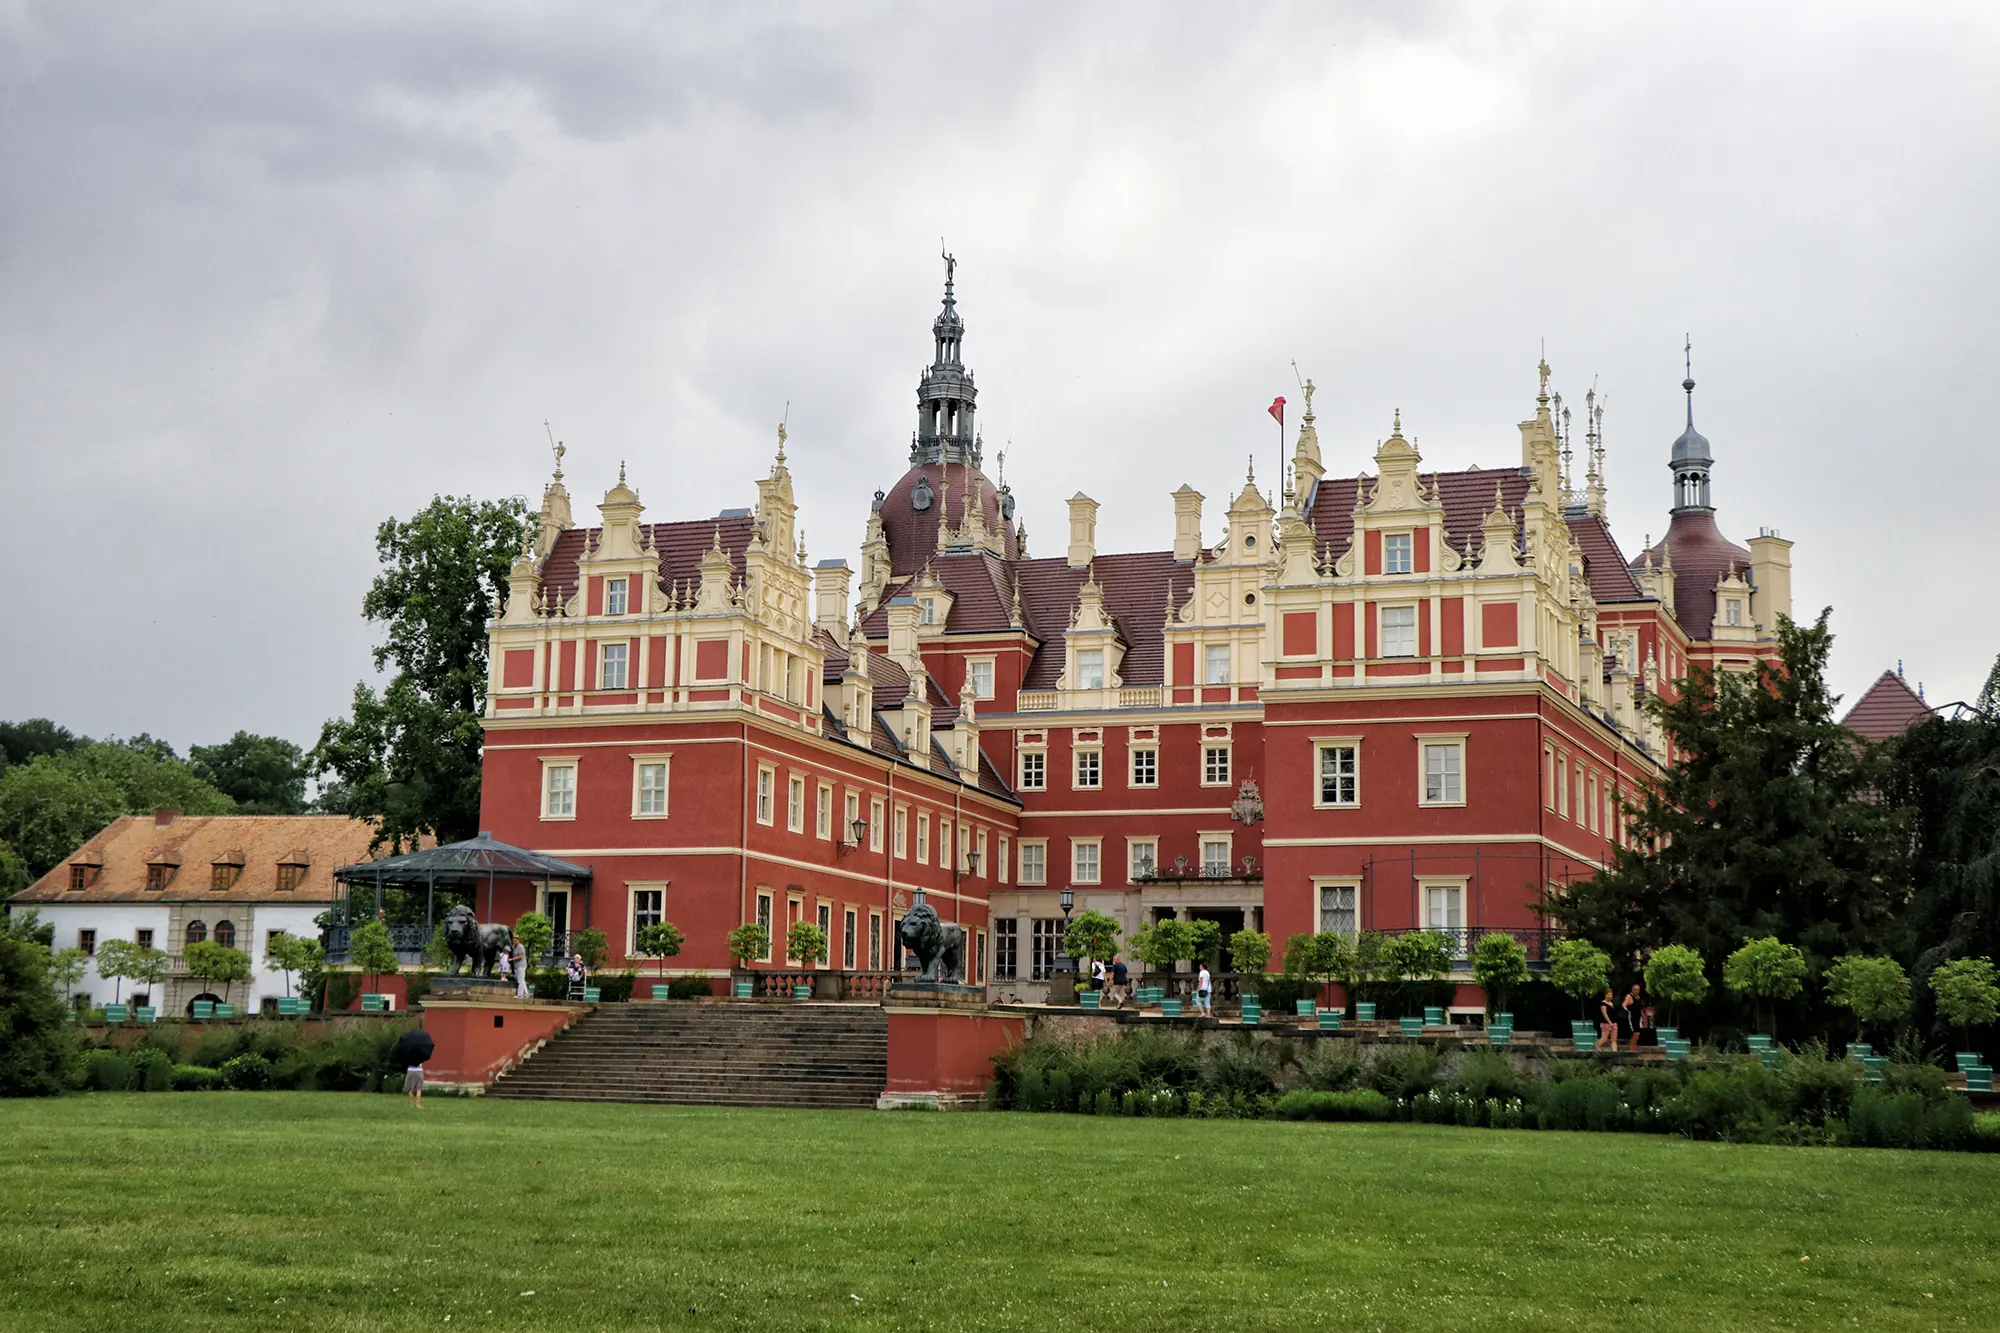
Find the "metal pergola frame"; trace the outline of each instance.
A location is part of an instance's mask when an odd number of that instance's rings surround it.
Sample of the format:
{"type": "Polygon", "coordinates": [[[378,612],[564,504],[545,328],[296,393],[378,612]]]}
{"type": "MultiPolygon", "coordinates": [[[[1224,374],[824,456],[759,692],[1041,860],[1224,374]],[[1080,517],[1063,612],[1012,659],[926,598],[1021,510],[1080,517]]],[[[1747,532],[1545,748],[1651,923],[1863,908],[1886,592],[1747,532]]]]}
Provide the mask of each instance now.
{"type": "Polygon", "coordinates": [[[425,937],[435,928],[435,892],[441,882],[448,888],[470,884],[476,906],[478,887],[483,879],[487,890],[487,919],[491,918],[495,900],[495,884],[499,878],[541,881],[545,901],[553,881],[561,880],[583,891],[583,927],[589,926],[592,873],[590,868],[501,842],[483,831],[473,839],[341,867],[333,872],[334,881],[348,891],[338,900],[351,918],[352,889],[357,885],[374,887],[376,914],[381,914],[385,888],[424,888],[426,895],[425,937]]]}

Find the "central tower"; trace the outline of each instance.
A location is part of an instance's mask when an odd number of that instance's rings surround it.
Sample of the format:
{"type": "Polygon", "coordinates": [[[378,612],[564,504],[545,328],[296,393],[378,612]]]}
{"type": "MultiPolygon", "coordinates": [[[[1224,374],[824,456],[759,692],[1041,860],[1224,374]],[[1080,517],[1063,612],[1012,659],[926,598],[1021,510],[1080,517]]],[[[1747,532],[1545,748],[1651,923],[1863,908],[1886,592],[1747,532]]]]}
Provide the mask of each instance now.
{"type": "Polygon", "coordinates": [[[912,443],[910,465],[939,464],[980,465],[980,448],[975,427],[976,386],[962,359],[964,323],[956,308],[954,291],[955,259],[948,253],[943,256],[947,269],[942,309],[934,323],[934,361],[925,372],[918,386],[918,420],[912,443]]]}

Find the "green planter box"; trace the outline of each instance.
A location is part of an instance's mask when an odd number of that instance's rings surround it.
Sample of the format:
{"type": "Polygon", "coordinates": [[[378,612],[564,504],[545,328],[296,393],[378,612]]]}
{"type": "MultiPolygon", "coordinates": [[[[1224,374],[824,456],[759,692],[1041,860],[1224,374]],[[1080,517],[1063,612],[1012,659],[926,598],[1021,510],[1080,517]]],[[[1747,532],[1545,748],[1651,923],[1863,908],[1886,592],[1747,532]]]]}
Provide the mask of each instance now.
{"type": "Polygon", "coordinates": [[[1445,1011],[1438,1007],[1427,1007],[1424,1011],[1423,1021],[1426,1026],[1441,1026],[1445,1024],[1445,1011]]]}
{"type": "Polygon", "coordinates": [[[1505,1026],[1511,1028],[1514,1022],[1514,1015],[1510,1012],[1496,1012],[1489,1021],[1490,1025],[1505,1026]]]}
{"type": "Polygon", "coordinates": [[[1083,991],[1078,993],[1077,997],[1080,1007],[1087,1009],[1099,1009],[1101,1005],[1101,993],[1094,991],[1083,991]]]}
{"type": "Polygon", "coordinates": [[[1372,1002],[1356,1002],[1356,1022],[1373,1022],[1376,1018],[1376,1004],[1372,1002]]]}
{"type": "Polygon", "coordinates": [[[107,1024],[123,1023],[127,1016],[127,1006],[123,1004],[106,1004],[105,1009],[105,1020],[107,1024]]]}
{"type": "Polygon", "coordinates": [[[1246,1000],[1242,1006],[1240,1018],[1241,1023],[1246,1026],[1255,1026],[1261,1023],[1261,1007],[1246,1000]]]}
{"type": "Polygon", "coordinates": [[[733,984],[732,991],[735,998],[753,998],[754,982],[747,980],[735,980],[733,984]]]}
{"type": "Polygon", "coordinates": [[[213,1001],[194,1001],[191,1005],[191,1017],[196,1021],[201,1021],[213,1018],[215,1006],[213,1001]]]}
{"type": "Polygon", "coordinates": [[[793,999],[810,999],[812,992],[812,985],[808,984],[794,984],[791,991],[793,999]]]}
{"type": "Polygon", "coordinates": [[[583,994],[584,1002],[588,1004],[597,1004],[601,1002],[601,987],[585,987],[583,994]]]}
{"type": "Polygon", "coordinates": [[[215,1018],[224,1020],[233,1019],[237,1016],[233,1005],[226,1003],[217,1003],[214,1008],[214,1014],[215,1018]]]}
{"type": "Polygon", "coordinates": [[[1596,1050],[1596,1036],[1573,1036],[1573,1049],[1580,1053],[1590,1053],[1596,1050]]]}
{"type": "Polygon", "coordinates": [[[1316,1002],[1308,999],[1295,1000],[1296,1015],[1303,1018],[1313,1018],[1317,1010],[1316,1002]]]}
{"type": "Polygon", "coordinates": [[[154,1023],[157,1019],[157,1010],[149,1006],[143,1006],[135,1009],[135,1017],[139,1023],[154,1023]]]}
{"type": "Polygon", "coordinates": [[[1179,1017],[1181,1013],[1181,1003],[1178,999],[1162,1000],[1161,1004],[1164,1017],[1179,1017]]]}
{"type": "Polygon", "coordinates": [[[1399,1020],[1401,1033],[1406,1038],[1421,1037],[1424,1024],[1422,1019],[1413,1017],[1404,1017],[1399,1020]]]}
{"type": "Polygon", "coordinates": [[[1489,1044],[1495,1047],[1504,1047],[1510,1045],[1512,1041],[1512,1029],[1504,1027],[1492,1027],[1487,1029],[1489,1044]]]}
{"type": "Polygon", "coordinates": [[[1342,1013],[1338,1010],[1318,1010],[1316,1016],[1319,1031],[1341,1031],[1342,1019],[1342,1013]]]}
{"type": "MultiPolygon", "coordinates": [[[[671,988],[670,983],[656,983],[650,985],[650,995],[652,999],[661,1000],[669,998],[671,988]]],[[[737,983],[746,986],[748,983],[737,983]]]]}

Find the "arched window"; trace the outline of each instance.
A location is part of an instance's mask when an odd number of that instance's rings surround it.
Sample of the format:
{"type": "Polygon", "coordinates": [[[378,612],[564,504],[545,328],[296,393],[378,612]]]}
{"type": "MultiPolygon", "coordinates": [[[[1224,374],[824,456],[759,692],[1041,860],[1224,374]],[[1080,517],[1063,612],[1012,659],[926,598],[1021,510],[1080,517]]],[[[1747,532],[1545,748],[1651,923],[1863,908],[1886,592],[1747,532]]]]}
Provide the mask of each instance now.
{"type": "Polygon", "coordinates": [[[221,946],[234,948],[236,934],[233,922],[226,920],[216,923],[213,933],[214,942],[221,946]]]}
{"type": "Polygon", "coordinates": [[[185,943],[190,945],[202,942],[207,939],[207,930],[205,925],[201,920],[189,921],[185,931],[185,943]]]}

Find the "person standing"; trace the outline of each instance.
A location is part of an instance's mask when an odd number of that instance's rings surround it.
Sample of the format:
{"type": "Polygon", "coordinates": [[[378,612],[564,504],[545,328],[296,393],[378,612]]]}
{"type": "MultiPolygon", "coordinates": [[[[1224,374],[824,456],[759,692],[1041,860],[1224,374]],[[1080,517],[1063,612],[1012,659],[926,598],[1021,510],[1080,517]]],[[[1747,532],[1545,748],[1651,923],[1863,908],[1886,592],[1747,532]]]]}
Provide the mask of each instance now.
{"type": "Polygon", "coordinates": [[[1091,989],[1101,993],[1105,989],[1107,978],[1107,969],[1102,959],[1093,959],[1091,967],[1091,989]]]}
{"type": "Polygon", "coordinates": [[[1615,1053],[1619,1047],[1619,1012],[1617,998],[1613,989],[1607,988],[1600,999],[1598,1007],[1599,1049],[1607,1049],[1615,1053]]]}
{"type": "Polygon", "coordinates": [[[1200,965],[1196,980],[1196,1011],[1206,1016],[1213,1017],[1211,999],[1212,976],[1205,961],[1200,965]]]}
{"type": "Polygon", "coordinates": [[[1639,1036],[1644,1017],[1645,1003],[1641,984],[1635,982],[1623,1000],[1621,1016],[1625,1032],[1629,1039],[1629,1048],[1636,1051],[1639,1044],[1639,1036]]]}
{"type": "Polygon", "coordinates": [[[519,938],[515,937],[510,946],[509,955],[513,964],[517,989],[517,998],[525,998],[529,996],[527,951],[519,938]]]}
{"type": "Polygon", "coordinates": [[[1110,994],[1114,1007],[1122,1008],[1125,1001],[1129,972],[1128,967],[1121,955],[1114,958],[1111,971],[1110,994]]]}
{"type": "Polygon", "coordinates": [[[424,1080],[423,1066],[419,1063],[407,1065],[403,1088],[408,1097],[408,1104],[413,1109],[420,1109],[424,1080]]]}

